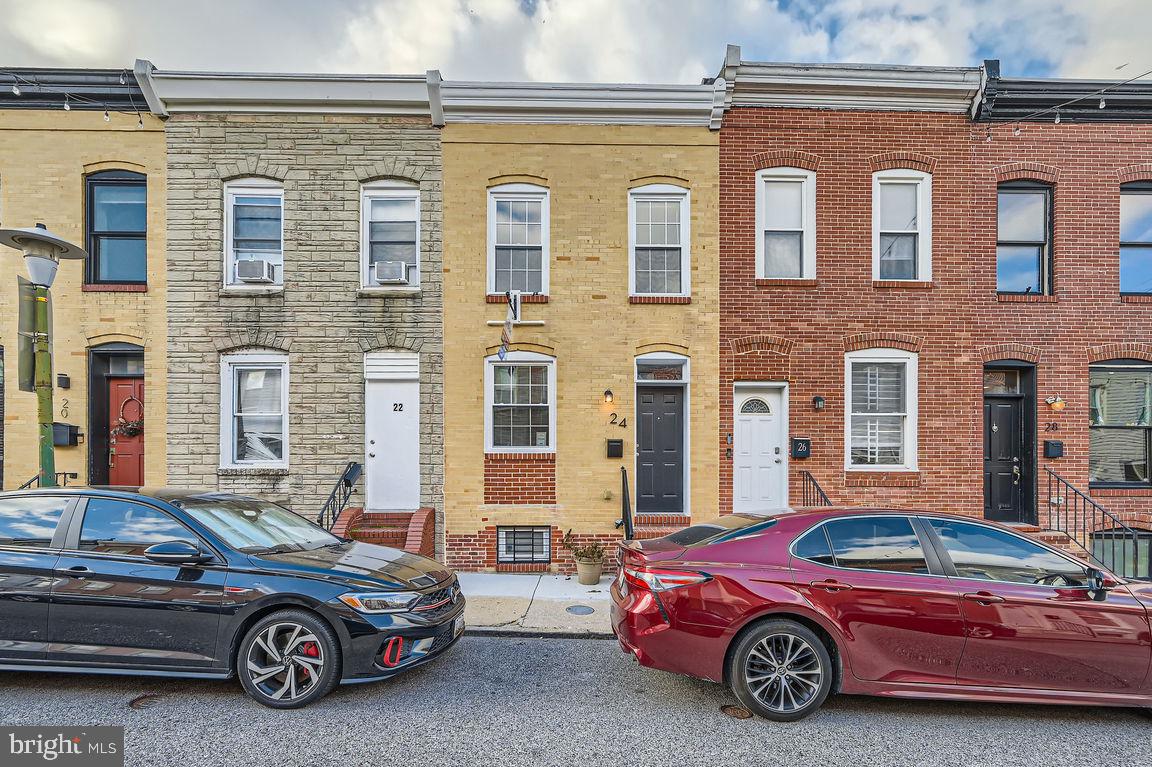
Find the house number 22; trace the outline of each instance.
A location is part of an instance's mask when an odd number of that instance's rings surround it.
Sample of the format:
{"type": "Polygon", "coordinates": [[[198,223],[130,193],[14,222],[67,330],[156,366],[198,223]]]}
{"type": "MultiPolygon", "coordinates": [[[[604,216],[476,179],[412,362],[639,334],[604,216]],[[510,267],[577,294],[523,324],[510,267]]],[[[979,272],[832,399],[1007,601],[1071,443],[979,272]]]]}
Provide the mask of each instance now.
{"type": "Polygon", "coordinates": [[[401,412],[404,408],[403,403],[393,403],[393,412],[401,412]]]}

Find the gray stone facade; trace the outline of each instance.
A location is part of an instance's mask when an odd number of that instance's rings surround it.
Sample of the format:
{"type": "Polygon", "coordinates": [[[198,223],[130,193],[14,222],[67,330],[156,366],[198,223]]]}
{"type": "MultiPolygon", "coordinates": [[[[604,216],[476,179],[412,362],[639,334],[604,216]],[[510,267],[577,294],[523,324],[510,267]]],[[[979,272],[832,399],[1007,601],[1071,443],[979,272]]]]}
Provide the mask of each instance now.
{"type": "MultiPolygon", "coordinates": [[[[347,461],[364,461],[364,354],[369,351],[408,350],[420,353],[421,423],[421,504],[443,511],[443,441],[441,211],[442,156],[439,131],[425,118],[298,114],[294,115],[178,114],[168,120],[169,407],[169,482],[178,486],[203,486],[258,495],[284,502],[306,516],[316,516],[347,461]],[[289,469],[220,469],[220,360],[223,353],[281,351],[289,357],[289,469]],[[223,289],[224,183],[230,179],[256,176],[283,182],[284,291],[273,295],[237,295],[223,289]],[[421,288],[418,295],[365,295],[360,292],[360,185],[380,178],[417,182],[420,192],[421,288]]],[[[362,504],[363,480],[352,505],[362,504]]]]}

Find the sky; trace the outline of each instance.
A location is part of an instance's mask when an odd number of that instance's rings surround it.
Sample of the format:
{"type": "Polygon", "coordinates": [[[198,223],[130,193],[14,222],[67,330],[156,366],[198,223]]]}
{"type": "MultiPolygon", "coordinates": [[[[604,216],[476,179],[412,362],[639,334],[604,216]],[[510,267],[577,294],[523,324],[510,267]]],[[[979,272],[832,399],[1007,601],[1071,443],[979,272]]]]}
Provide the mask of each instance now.
{"type": "Polygon", "coordinates": [[[160,69],[261,71],[418,73],[438,68],[445,79],[601,82],[696,82],[719,71],[727,42],[741,44],[744,60],[814,62],[899,63],[925,65],[978,65],[984,58],[1000,58],[1004,76],[1052,76],[1124,79],[1151,69],[1152,0],[193,0],[0,0],[0,66],[130,67],[135,58],[148,58],[160,69]]]}

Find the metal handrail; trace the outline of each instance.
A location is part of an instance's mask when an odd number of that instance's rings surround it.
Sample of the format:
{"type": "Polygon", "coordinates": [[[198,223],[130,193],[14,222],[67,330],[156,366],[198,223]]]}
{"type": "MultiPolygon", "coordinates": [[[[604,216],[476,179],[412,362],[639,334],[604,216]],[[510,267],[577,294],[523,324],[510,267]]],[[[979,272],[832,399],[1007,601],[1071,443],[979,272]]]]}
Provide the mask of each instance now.
{"type": "Polygon", "coordinates": [[[326,529],[330,530],[341,513],[347,505],[353,493],[353,489],[363,470],[362,464],[355,462],[349,462],[345,467],[322,508],[316,520],[318,524],[326,529]]]}
{"type": "MultiPolygon", "coordinates": [[[[55,472],[56,482],[56,487],[66,487],[69,479],[78,479],[78,472],[55,472]]],[[[40,475],[37,474],[19,486],[17,490],[29,489],[36,487],[40,487],[40,475]]]]}
{"type": "Polygon", "coordinates": [[[1045,467],[1047,474],[1047,529],[1063,533],[1093,561],[1123,577],[1138,579],[1148,579],[1147,564],[1142,570],[1139,542],[1141,537],[1138,532],[1124,523],[1116,516],[1049,468],[1045,467]],[[1097,556],[1093,543],[1102,539],[1093,537],[1099,533],[1107,533],[1111,545],[1101,549],[1101,556],[1097,556]],[[1127,568],[1123,557],[1125,544],[1130,542],[1132,555],[1131,568],[1127,568]]]}
{"type": "Polygon", "coordinates": [[[806,470],[801,470],[800,474],[802,482],[801,486],[802,498],[802,505],[805,507],[812,507],[825,506],[829,507],[833,505],[828,496],[810,472],[806,470]]]}
{"type": "Polygon", "coordinates": [[[630,502],[629,484],[626,467],[621,466],[621,481],[622,485],[621,492],[621,519],[615,523],[615,527],[619,529],[623,527],[625,540],[634,540],[634,522],[630,502]]]}

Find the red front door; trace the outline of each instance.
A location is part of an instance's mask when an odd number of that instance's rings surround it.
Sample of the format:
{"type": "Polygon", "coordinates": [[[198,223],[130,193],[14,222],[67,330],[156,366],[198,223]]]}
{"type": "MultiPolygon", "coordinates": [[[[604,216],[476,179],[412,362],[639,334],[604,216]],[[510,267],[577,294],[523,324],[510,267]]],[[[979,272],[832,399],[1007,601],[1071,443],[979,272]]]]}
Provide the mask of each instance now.
{"type": "Polygon", "coordinates": [[[144,437],[142,433],[131,435],[122,428],[122,420],[129,423],[143,420],[144,382],[141,377],[108,377],[109,401],[109,457],[108,484],[123,486],[141,486],[144,482],[144,437]]]}

